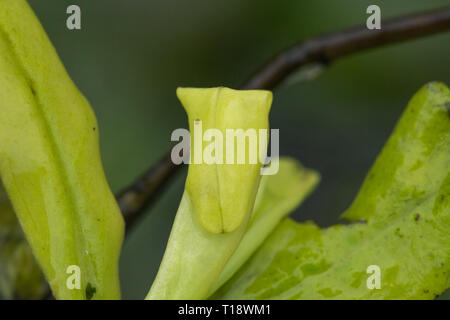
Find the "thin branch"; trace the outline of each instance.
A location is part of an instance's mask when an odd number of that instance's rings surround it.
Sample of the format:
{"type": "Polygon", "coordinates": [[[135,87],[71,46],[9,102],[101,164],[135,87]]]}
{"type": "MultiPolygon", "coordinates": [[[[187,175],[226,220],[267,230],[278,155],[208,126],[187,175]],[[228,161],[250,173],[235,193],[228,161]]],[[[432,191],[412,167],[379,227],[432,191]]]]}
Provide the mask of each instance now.
{"type": "Polygon", "coordinates": [[[170,180],[180,166],[173,164],[169,152],[152,167],[135,180],[132,184],[116,195],[117,201],[126,222],[126,226],[127,230],[131,227],[139,216],[148,205],[156,200],[157,197],[164,187],[170,180]]]}
{"type": "MultiPolygon", "coordinates": [[[[450,7],[440,9],[415,15],[390,20],[382,22],[380,30],[368,30],[365,26],[352,28],[347,30],[319,37],[300,43],[277,55],[240,87],[240,89],[273,89],[290,75],[297,71],[301,67],[313,63],[318,63],[326,65],[342,57],[373,48],[426,36],[445,31],[450,30],[450,7]]],[[[129,226],[145,211],[146,207],[154,202],[161,191],[169,182],[180,166],[174,165],[171,160],[169,151],[158,163],[118,194],[117,199],[126,221],[129,226]]]]}
{"type": "Polygon", "coordinates": [[[450,6],[442,9],[432,11],[382,22],[382,29],[376,30],[369,30],[365,26],[352,28],[339,32],[315,38],[308,41],[297,44],[291,48],[279,54],[260,70],[243,85],[241,89],[273,89],[291,74],[301,67],[311,63],[316,63],[329,64],[336,59],[361,51],[389,44],[396,43],[445,31],[450,30],[450,6]]]}

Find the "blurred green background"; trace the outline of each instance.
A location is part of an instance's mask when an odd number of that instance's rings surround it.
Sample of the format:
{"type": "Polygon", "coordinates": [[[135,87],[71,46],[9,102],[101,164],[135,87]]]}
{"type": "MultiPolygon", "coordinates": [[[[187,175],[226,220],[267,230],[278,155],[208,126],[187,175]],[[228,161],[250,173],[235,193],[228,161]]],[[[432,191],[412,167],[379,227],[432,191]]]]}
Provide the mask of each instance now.
{"type": "MultiPolygon", "coordinates": [[[[175,95],[176,86],[223,86],[236,87],[272,55],[300,40],[355,25],[365,25],[367,5],[374,4],[381,6],[382,19],[449,5],[449,0],[399,0],[393,1],[339,0],[282,1],[204,0],[177,1],[169,0],[83,0],[77,1],[55,0],[29,0],[42,23],[73,80],[91,102],[99,121],[102,156],[106,174],[113,190],[118,191],[163,155],[170,145],[170,134],[176,128],[187,126],[186,116],[175,95]],[[71,31],[66,28],[66,6],[77,3],[82,9],[82,30],[71,31]]],[[[352,201],[364,177],[412,94],[428,81],[437,80],[450,84],[450,34],[446,33],[350,56],[335,63],[314,81],[285,85],[275,91],[270,127],[280,129],[280,153],[298,158],[304,165],[321,171],[322,181],[317,191],[293,215],[299,221],[312,219],[323,227],[339,222],[339,216],[352,201]]],[[[158,202],[132,231],[125,241],[121,261],[121,280],[124,299],[142,299],[146,294],[158,268],[183,188],[185,169],[158,202]]]]}

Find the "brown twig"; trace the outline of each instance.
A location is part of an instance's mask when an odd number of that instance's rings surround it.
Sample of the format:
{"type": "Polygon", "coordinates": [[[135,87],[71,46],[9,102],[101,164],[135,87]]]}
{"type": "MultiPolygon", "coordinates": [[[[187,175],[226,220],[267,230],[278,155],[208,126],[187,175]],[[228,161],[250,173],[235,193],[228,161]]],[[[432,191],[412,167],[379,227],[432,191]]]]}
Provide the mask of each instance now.
{"type": "Polygon", "coordinates": [[[146,206],[155,200],[159,193],[170,180],[180,166],[175,165],[171,160],[169,152],[152,167],[133,182],[132,184],[116,195],[116,198],[125,220],[127,230],[130,228],[139,216],[146,206]]]}
{"type": "MultiPolygon", "coordinates": [[[[296,72],[299,68],[312,63],[329,64],[339,58],[368,49],[421,37],[449,30],[450,26],[450,7],[386,21],[382,22],[380,30],[368,30],[365,26],[352,28],[339,32],[319,37],[300,43],[277,55],[240,87],[242,89],[273,89],[289,76],[296,72]]],[[[144,212],[145,208],[155,200],[157,195],[169,182],[179,167],[170,162],[170,152],[155,165],[129,186],[124,189],[117,197],[118,201],[126,220],[127,225],[134,221],[144,212]]]]}
{"type": "Polygon", "coordinates": [[[390,20],[382,23],[382,29],[376,30],[369,30],[365,26],[352,28],[339,32],[315,38],[308,41],[297,44],[291,48],[279,54],[260,70],[243,85],[241,89],[273,89],[291,74],[301,67],[311,63],[317,63],[328,64],[341,57],[372,48],[413,39],[445,31],[450,29],[450,7],[428,12],[390,20]]]}

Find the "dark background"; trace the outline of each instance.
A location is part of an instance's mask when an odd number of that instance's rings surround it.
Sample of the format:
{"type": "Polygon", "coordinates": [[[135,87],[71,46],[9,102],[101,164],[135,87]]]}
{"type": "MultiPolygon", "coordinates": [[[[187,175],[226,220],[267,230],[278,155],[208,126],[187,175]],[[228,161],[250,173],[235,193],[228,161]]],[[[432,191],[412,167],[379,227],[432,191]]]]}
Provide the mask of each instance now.
{"type": "MultiPolygon", "coordinates": [[[[106,174],[114,192],[118,191],[165,153],[170,145],[170,134],[176,128],[187,126],[186,116],[175,95],[176,86],[196,86],[200,87],[223,86],[236,87],[276,52],[300,40],[355,25],[364,25],[367,17],[366,9],[371,3],[381,6],[382,19],[449,5],[449,0],[399,0],[393,1],[339,0],[280,1],[206,0],[175,1],[171,0],[91,0],[77,1],[55,0],[28,0],[36,12],[72,78],[91,103],[99,121],[102,156],[106,174]],[[71,31],[66,28],[66,7],[77,3],[82,9],[82,30],[71,31]]],[[[276,90],[271,115],[271,128],[280,128],[280,154],[296,157],[306,166],[317,169],[322,175],[322,181],[317,190],[293,216],[300,221],[312,219],[323,227],[339,222],[338,217],[352,201],[367,171],[386,140],[410,97],[427,81],[438,80],[450,84],[450,34],[446,33],[358,54],[338,61],[314,81],[287,84],[276,90]]],[[[158,202],[125,240],[121,261],[121,280],[124,299],[142,299],[146,294],[158,268],[182,191],[186,171],[183,171],[158,202]]]]}

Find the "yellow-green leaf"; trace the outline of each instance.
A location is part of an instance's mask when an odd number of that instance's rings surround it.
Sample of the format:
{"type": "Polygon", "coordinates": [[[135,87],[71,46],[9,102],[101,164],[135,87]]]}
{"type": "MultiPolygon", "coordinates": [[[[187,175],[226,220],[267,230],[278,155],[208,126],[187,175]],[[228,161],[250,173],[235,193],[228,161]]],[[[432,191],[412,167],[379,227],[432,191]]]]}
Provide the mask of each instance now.
{"type": "MultiPolygon", "coordinates": [[[[213,159],[197,159],[198,153],[203,154],[204,150],[201,144],[204,135],[194,127],[200,124],[204,130],[216,129],[217,137],[226,137],[226,129],[255,130],[268,129],[268,117],[272,96],[270,92],[257,90],[243,91],[221,88],[202,89],[184,88],[176,91],[187,112],[191,131],[191,159],[184,193],[174,223],[160,269],[146,299],[200,299],[205,298],[226,263],[240,242],[249,222],[260,180],[261,163],[257,157],[257,164],[250,164],[249,157],[266,154],[267,136],[261,141],[256,140],[257,150],[252,149],[248,141],[243,147],[247,159],[242,165],[236,162],[220,164],[220,150],[224,156],[229,148],[224,140],[222,146],[217,146],[213,159]]],[[[236,161],[237,154],[235,144],[233,160],[236,161]]]]}
{"type": "Polygon", "coordinates": [[[89,104],[71,81],[35,15],[24,0],[0,0],[0,174],[5,188],[33,251],[57,299],[115,299],[120,297],[118,274],[118,261],[123,235],[123,219],[105,178],[99,154],[97,121],[89,104]],[[81,273],[81,289],[71,289],[66,284],[69,275],[67,271],[70,266],[79,266],[81,273]]]}
{"type": "Polygon", "coordinates": [[[260,157],[264,162],[267,146],[268,115],[272,100],[272,95],[271,91],[253,90],[240,91],[222,87],[208,89],[188,88],[178,88],[177,95],[187,112],[191,136],[191,158],[186,185],[186,190],[192,202],[200,224],[208,231],[214,233],[225,233],[234,231],[243,223],[252,209],[255,195],[259,181],[261,164],[260,157]],[[203,141],[203,136],[209,130],[216,130],[220,136],[209,137],[214,141],[208,143],[203,141]],[[213,159],[203,159],[208,145],[214,148],[213,159]],[[231,129],[242,133],[241,138],[228,135],[231,129]],[[244,158],[244,163],[239,163],[239,152],[244,158]],[[260,133],[261,128],[267,133],[265,139],[260,133]],[[255,150],[251,149],[250,144],[258,148],[255,150]],[[253,142],[249,136],[257,137],[253,142]],[[249,137],[244,136],[248,131],[249,137]]]}
{"type": "Polygon", "coordinates": [[[430,83],[424,87],[413,97],[390,138],[368,174],[359,194],[344,216],[353,220],[365,220],[365,223],[356,223],[321,229],[311,223],[299,223],[286,219],[239,272],[215,294],[212,298],[239,299],[431,299],[450,288],[450,90],[442,83],[430,83]],[[373,271],[371,266],[378,266],[380,271],[380,289],[371,287],[373,271]]]}

